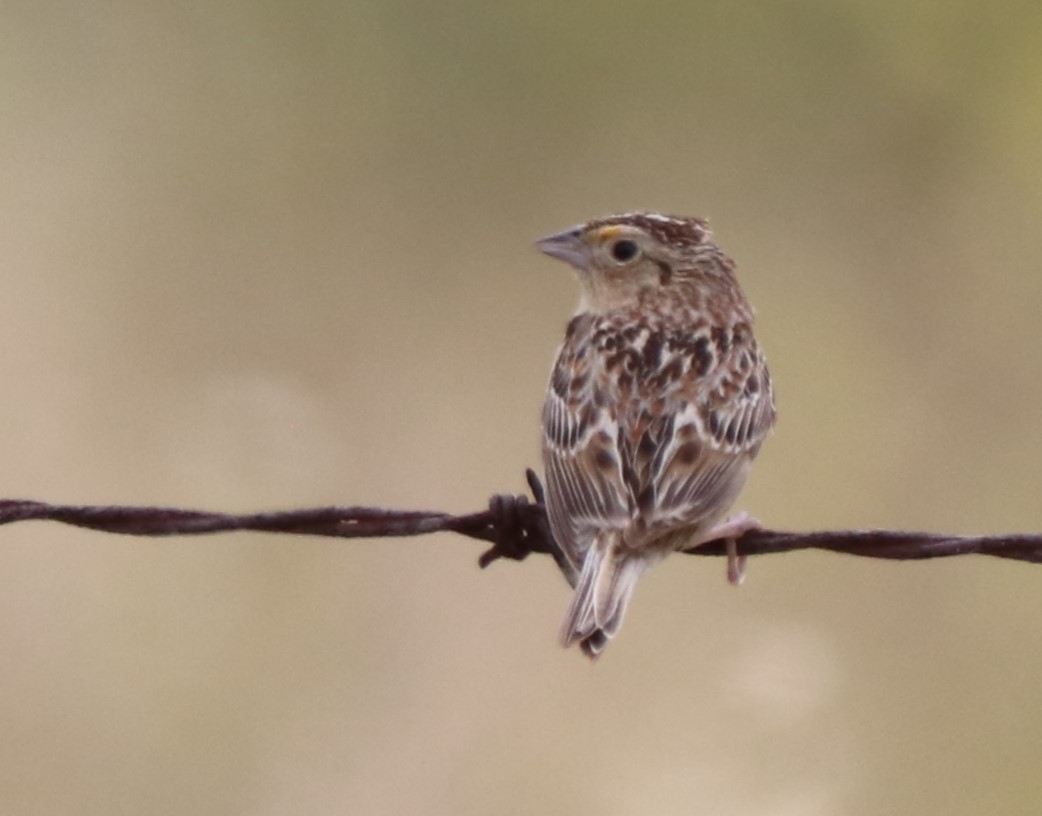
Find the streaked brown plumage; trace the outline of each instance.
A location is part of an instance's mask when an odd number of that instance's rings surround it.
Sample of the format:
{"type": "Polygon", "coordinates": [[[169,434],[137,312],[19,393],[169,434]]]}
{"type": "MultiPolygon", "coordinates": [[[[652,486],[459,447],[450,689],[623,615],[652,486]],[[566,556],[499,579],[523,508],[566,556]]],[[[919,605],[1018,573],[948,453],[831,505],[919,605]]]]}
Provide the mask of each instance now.
{"type": "Polygon", "coordinates": [[[743,532],[756,523],[746,516],[719,524],[746,481],[750,464],[775,421],[772,385],[763,356],[752,334],[753,311],[735,279],[733,262],[711,241],[706,221],[647,213],[629,213],[595,220],[537,242],[541,250],[576,267],[583,294],[553,368],[543,413],[543,445],[549,519],[554,536],[570,562],[575,593],[561,631],[563,645],[579,643],[586,654],[595,658],[619,627],[639,574],[672,551],[743,532]]]}

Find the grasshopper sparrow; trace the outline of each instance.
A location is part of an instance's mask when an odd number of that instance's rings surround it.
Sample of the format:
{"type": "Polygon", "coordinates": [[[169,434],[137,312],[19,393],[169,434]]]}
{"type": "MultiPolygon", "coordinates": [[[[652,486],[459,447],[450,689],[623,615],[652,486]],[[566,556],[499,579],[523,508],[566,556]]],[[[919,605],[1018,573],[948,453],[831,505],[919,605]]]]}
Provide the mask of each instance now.
{"type": "MultiPolygon", "coordinates": [[[[733,262],[713,243],[706,221],[651,213],[630,213],[597,219],[538,241],[540,250],[577,268],[582,295],[553,367],[543,413],[543,447],[549,519],[554,536],[571,564],[574,595],[560,634],[565,647],[578,642],[587,656],[596,657],[619,628],[639,575],[670,552],[720,538],[734,539],[757,524],[747,514],[721,522],[746,481],[752,461],[775,421],[772,383],[763,356],[752,334],[753,310],[736,281],[733,262]]],[[[740,577],[733,556],[728,571],[733,579],[740,577]]]]}

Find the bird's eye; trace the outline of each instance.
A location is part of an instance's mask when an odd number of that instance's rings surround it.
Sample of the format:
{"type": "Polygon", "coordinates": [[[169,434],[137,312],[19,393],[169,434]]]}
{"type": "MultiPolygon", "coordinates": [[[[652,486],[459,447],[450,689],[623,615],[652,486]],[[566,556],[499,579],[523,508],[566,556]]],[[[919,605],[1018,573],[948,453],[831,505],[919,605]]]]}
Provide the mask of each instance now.
{"type": "Polygon", "coordinates": [[[639,254],[639,247],[633,240],[623,239],[615,242],[611,247],[610,252],[613,258],[620,263],[624,263],[632,260],[639,254]]]}

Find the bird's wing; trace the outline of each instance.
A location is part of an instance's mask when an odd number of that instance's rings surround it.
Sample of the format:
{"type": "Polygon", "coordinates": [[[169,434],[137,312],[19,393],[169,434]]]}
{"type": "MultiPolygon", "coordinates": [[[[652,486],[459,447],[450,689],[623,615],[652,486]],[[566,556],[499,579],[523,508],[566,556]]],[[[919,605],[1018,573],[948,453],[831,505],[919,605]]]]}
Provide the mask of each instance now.
{"type": "Polygon", "coordinates": [[[654,372],[644,372],[643,379],[656,387],[642,389],[655,397],[639,396],[632,405],[630,418],[622,423],[633,429],[621,445],[625,480],[634,501],[640,524],[653,539],[664,530],[679,527],[692,528],[695,536],[713,524],[732,504],[745,481],[751,461],[773,425],[775,417],[772,387],[766,364],[748,326],[741,324],[726,329],[699,327],[693,332],[663,337],[654,372]]]}
{"type": "Polygon", "coordinates": [[[586,551],[596,533],[607,528],[625,528],[631,520],[630,499],[623,477],[623,467],[618,446],[619,430],[617,407],[609,398],[605,363],[589,345],[585,330],[590,327],[577,317],[570,325],[553,370],[543,411],[543,451],[547,489],[548,514],[555,538],[576,571],[580,568],[586,551]]]}
{"type": "Polygon", "coordinates": [[[747,477],[748,467],[774,422],[773,392],[767,367],[747,325],[714,330],[703,324],[662,336],[649,327],[635,332],[627,327],[613,335],[601,325],[593,340],[593,317],[587,326],[579,317],[570,326],[553,371],[543,413],[543,443],[549,517],[556,540],[577,570],[595,533],[613,528],[626,531],[626,543],[635,547],[682,527],[696,536],[717,521],[733,502],[747,477]]]}

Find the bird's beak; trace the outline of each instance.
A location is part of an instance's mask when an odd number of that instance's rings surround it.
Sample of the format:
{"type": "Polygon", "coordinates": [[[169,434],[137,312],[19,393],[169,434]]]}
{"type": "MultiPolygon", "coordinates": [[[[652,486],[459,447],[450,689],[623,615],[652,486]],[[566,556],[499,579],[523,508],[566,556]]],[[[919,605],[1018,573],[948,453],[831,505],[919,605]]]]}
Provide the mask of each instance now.
{"type": "Polygon", "coordinates": [[[536,241],[536,245],[541,251],[550,256],[566,262],[579,269],[585,269],[589,264],[589,246],[583,239],[581,225],[536,241]]]}

